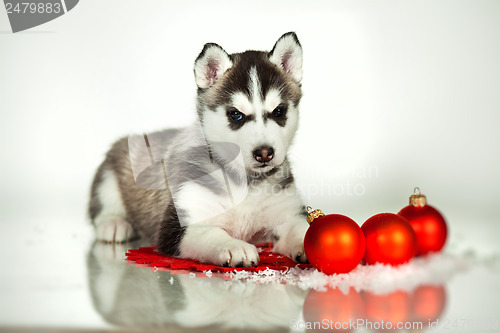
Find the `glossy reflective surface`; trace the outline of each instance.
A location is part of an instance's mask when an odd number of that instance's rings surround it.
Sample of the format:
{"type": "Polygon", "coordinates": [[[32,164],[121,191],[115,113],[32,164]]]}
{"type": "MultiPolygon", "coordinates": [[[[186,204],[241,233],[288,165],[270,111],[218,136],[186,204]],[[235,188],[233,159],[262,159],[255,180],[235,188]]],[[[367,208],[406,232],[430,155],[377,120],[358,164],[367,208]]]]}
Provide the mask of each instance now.
{"type": "Polygon", "coordinates": [[[500,302],[496,296],[500,288],[500,267],[498,259],[493,256],[475,257],[471,255],[446,253],[443,260],[451,269],[436,270],[430,262],[428,268],[437,272],[430,282],[426,276],[422,285],[410,285],[406,288],[392,288],[387,276],[385,281],[374,281],[365,290],[341,284],[336,288],[310,289],[299,283],[258,283],[215,274],[209,277],[204,274],[181,271],[157,270],[127,262],[123,254],[130,248],[141,246],[140,241],[128,244],[113,245],[94,242],[91,227],[83,224],[78,227],[63,220],[41,221],[28,221],[10,226],[2,236],[5,267],[1,274],[0,325],[5,327],[83,329],[167,329],[228,330],[239,329],[262,330],[297,330],[333,328],[353,331],[374,330],[402,325],[412,325],[413,329],[428,330],[429,325],[434,325],[438,331],[446,331],[461,326],[463,331],[476,331],[480,328],[498,325],[500,302]],[[8,237],[9,232],[16,237],[8,237]]]}

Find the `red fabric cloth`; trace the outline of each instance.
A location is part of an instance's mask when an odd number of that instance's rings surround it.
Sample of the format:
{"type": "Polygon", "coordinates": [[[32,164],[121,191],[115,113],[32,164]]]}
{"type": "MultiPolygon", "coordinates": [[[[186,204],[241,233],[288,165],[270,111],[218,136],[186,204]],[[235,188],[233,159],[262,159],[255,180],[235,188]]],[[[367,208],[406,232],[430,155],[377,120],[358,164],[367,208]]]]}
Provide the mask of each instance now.
{"type": "Polygon", "coordinates": [[[141,247],[138,249],[131,249],[126,254],[127,260],[138,264],[148,266],[152,268],[168,268],[174,270],[207,271],[218,272],[249,271],[260,271],[268,269],[283,271],[289,268],[297,266],[301,268],[312,268],[311,264],[298,264],[286,256],[272,252],[272,243],[261,243],[256,245],[259,250],[260,261],[257,267],[241,267],[239,268],[225,267],[202,263],[196,260],[176,258],[160,254],[154,247],[141,247]]]}

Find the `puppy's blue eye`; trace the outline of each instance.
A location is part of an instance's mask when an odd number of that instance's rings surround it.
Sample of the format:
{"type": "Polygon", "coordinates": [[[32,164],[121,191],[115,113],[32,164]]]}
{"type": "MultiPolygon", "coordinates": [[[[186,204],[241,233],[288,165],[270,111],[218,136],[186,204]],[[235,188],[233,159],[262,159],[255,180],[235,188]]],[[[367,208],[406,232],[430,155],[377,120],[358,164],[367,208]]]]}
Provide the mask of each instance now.
{"type": "Polygon", "coordinates": [[[273,117],[277,118],[282,117],[285,113],[287,108],[280,106],[274,109],[272,113],[273,117]]]}
{"type": "Polygon", "coordinates": [[[237,121],[239,121],[243,119],[244,117],[243,113],[242,113],[238,111],[231,111],[230,113],[229,111],[229,116],[232,120],[237,121]]]}

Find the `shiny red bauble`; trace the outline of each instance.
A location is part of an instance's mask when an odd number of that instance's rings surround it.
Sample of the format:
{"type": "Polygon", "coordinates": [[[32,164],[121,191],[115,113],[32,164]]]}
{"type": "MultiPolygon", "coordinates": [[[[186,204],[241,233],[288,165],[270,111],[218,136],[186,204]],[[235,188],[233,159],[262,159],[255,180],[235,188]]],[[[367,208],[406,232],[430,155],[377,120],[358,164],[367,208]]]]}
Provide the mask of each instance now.
{"type": "Polygon", "coordinates": [[[413,228],[417,238],[417,256],[427,254],[427,253],[440,251],[443,247],[446,241],[447,235],[447,228],[446,223],[442,215],[433,207],[427,204],[426,204],[425,196],[419,193],[416,193],[410,197],[410,204],[397,213],[399,215],[407,219],[413,228]]]}
{"type": "Polygon", "coordinates": [[[446,242],[447,234],[447,228],[445,220],[442,216],[436,209],[429,205],[426,205],[422,207],[408,206],[403,209],[397,214],[407,219],[413,228],[417,238],[417,255],[424,255],[431,252],[436,252],[441,250],[446,242]]]}
{"type": "Polygon", "coordinates": [[[365,252],[365,238],[358,224],[348,217],[336,214],[320,216],[312,221],[304,239],[304,247],[305,253],[310,263],[316,268],[326,274],[347,273],[356,267],[360,262],[365,252]]]}
{"type": "Polygon", "coordinates": [[[415,256],[416,252],[416,235],[408,221],[404,218],[398,215],[389,213],[383,213],[372,216],[364,223],[361,228],[366,238],[366,250],[363,261],[367,264],[371,264],[380,263],[394,265],[405,263],[415,256]]]}

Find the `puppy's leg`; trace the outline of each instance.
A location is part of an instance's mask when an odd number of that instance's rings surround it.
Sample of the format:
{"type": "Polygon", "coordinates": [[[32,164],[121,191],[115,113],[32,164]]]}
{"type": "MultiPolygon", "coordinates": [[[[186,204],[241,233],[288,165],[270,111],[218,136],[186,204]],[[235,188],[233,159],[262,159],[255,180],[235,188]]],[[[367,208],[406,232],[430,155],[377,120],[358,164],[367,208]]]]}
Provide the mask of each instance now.
{"type": "Polygon", "coordinates": [[[90,216],[95,226],[96,234],[96,238],[101,241],[119,243],[127,241],[136,237],[136,234],[132,226],[126,220],[126,214],[116,177],[112,170],[107,169],[103,163],[98,170],[92,186],[91,197],[89,208],[90,216]]]}
{"type": "Polygon", "coordinates": [[[274,251],[287,256],[298,262],[306,263],[307,259],[304,250],[304,238],[309,226],[304,217],[300,215],[293,215],[284,219],[285,222],[276,226],[272,232],[274,243],[274,251]]]}
{"type": "Polygon", "coordinates": [[[209,263],[221,266],[238,267],[245,267],[256,266],[259,261],[259,257],[258,252],[255,246],[244,241],[232,237],[225,231],[219,227],[197,224],[186,227],[178,246],[178,257],[185,258],[195,259],[202,262],[209,263]]]}
{"type": "MultiPolygon", "coordinates": [[[[236,267],[241,266],[247,267],[252,266],[256,266],[259,260],[259,256],[255,246],[238,239],[233,238],[224,230],[217,226],[200,223],[189,224],[184,226],[180,224],[178,212],[172,201],[167,208],[166,217],[162,223],[159,232],[157,242],[157,247],[160,252],[168,255],[197,260],[201,262],[224,266],[236,267]]],[[[183,211],[179,210],[182,221],[184,218],[183,211]]]]}

